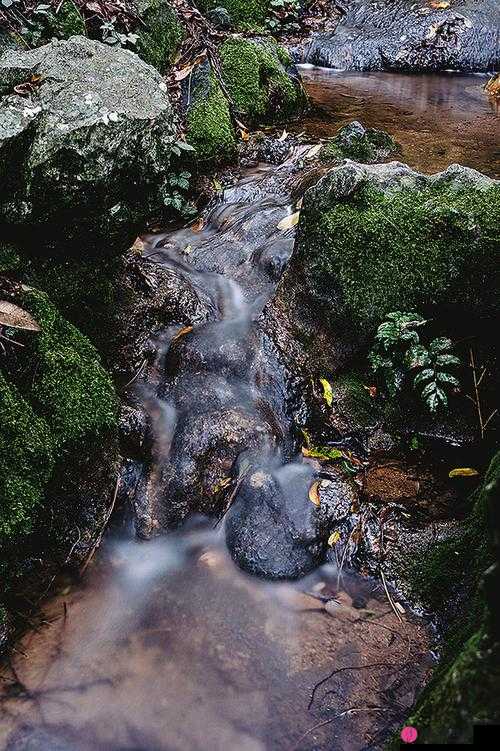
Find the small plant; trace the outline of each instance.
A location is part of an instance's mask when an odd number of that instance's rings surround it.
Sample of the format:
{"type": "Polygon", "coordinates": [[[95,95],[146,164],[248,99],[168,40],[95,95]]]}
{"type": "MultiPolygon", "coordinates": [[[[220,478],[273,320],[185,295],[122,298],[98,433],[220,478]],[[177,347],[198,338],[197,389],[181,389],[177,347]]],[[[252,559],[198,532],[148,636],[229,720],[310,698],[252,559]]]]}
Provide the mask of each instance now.
{"type": "Polygon", "coordinates": [[[434,413],[448,406],[448,390],[460,387],[459,381],[450,370],[461,364],[459,358],[451,353],[452,343],[450,339],[443,337],[434,338],[428,345],[421,343],[418,329],[428,322],[419,314],[396,311],[387,315],[386,320],[379,326],[369,359],[374,371],[384,382],[389,395],[393,398],[409,381],[413,389],[417,391],[430,412],[434,413]]]}
{"type": "Polygon", "coordinates": [[[117,20],[115,16],[113,16],[110,21],[105,21],[100,27],[102,34],[102,41],[107,44],[113,46],[118,45],[122,47],[135,47],[138,40],[138,35],[131,32],[123,33],[118,30],[115,25],[117,20]]]}
{"type": "Polygon", "coordinates": [[[269,31],[274,32],[295,32],[300,30],[298,19],[300,8],[300,0],[271,0],[269,5],[268,16],[266,20],[266,25],[269,31]]]}

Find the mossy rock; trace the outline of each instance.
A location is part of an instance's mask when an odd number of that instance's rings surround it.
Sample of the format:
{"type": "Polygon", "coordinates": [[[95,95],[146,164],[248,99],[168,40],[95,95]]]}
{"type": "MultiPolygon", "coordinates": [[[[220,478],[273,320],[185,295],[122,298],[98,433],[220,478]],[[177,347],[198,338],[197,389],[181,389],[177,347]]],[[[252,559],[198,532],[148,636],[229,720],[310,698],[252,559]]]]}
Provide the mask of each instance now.
{"type": "Polygon", "coordinates": [[[241,117],[250,123],[279,123],[299,114],[305,105],[306,98],[298,77],[294,77],[291,70],[285,70],[291,63],[288,53],[272,40],[231,38],[225,41],[220,50],[223,77],[230,96],[241,117]]]}
{"type": "Polygon", "coordinates": [[[361,342],[369,337],[387,313],[396,310],[417,310],[431,317],[444,310],[461,322],[475,316],[492,316],[496,303],[497,239],[500,233],[500,184],[466,168],[455,165],[439,175],[427,177],[411,171],[408,167],[393,162],[369,167],[351,163],[333,169],[306,193],[300,222],[297,249],[288,273],[303,280],[305,295],[310,305],[322,311],[333,330],[347,340],[361,342]]]}
{"type": "Polygon", "coordinates": [[[192,87],[191,98],[192,102],[187,113],[187,140],[195,148],[198,161],[202,164],[211,164],[217,161],[231,161],[236,155],[236,137],[227,100],[215,76],[211,73],[209,65],[205,63],[197,72],[192,87]]]}
{"type": "MultiPolygon", "coordinates": [[[[491,521],[497,507],[500,490],[500,451],[492,460],[481,487],[476,495],[472,511],[456,538],[450,541],[438,543],[428,556],[414,563],[414,592],[438,615],[449,608],[450,600],[455,602],[455,615],[448,629],[440,663],[430,683],[424,691],[407,723],[419,728],[419,742],[443,744],[471,743],[474,723],[500,723],[500,706],[498,702],[500,691],[500,636],[497,632],[498,623],[492,623],[492,611],[498,610],[498,586],[486,599],[481,582],[485,569],[494,559],[493,534],[499,535],[500,530],[493,530],[491,521]]],[[[398,747],[396,740],[389,748],[398,747]]]]}
{"type": "Polygon", "coordinates": [[[117,403],[114,388],[108,375],[100,363],[99,355],[88,339],[62,317],[46,295],[34,289],[23,293],[16,302],[32,314],[41,327],[41,332],[27,335],[22,352],[5,374],[0,373],[0,409],[2,416],[0,435],[0,541],[10,540],[30,530],[33,516],[44,495],[44,491],[53,469],[56,456],[60,459],[66,453],[116,426],[117,403]]]}
{"type": "Polygon", "coordinates": [[[337,135],[324,146],[319,154],[322,162],[339,162],[346,158],[365,163],[372,163],[384,161],[388,156],[397,152],[398,146],[392,137],[383,131],[371,128],[365,128],[358,120],[353,122],[341,128],[337,135]]]}
{"type": "Polygon", "coordinates": [[[0,273],[15,271],[22,264],[21,258],[15,247],[11,244],[0,241],[0,273]]]}
{"type": "Polygon", "coordinates": [[[170,4],[164,0],[134,0],[134,8],[143,23],[135,29],[138,36],[136,51],[142,59],[163,73],[171,66],[185,35],[184,29],[176,13],[170,4]]]}
{"type": "Polygon", "coordinates": [[[51,474],[54,463],[54,447],[53,436],[49,426],[45,419],[36,414],[29,402],[23,398],[14,384],[10,383],[0,370],[0,411],[2,418],[0,433],[0,541],[29,531],[34,508],[42,499],[45,486],[51,474]]]}
{"type": "Polygon", "coordinates": [[[224,8],[228,12],[234,26],[239,29],[245,30],[262,28],[265,24],[268,9],[270,4],[270,0],[197,0],[196,4],[204,13],[219,7],[224,8]]]}

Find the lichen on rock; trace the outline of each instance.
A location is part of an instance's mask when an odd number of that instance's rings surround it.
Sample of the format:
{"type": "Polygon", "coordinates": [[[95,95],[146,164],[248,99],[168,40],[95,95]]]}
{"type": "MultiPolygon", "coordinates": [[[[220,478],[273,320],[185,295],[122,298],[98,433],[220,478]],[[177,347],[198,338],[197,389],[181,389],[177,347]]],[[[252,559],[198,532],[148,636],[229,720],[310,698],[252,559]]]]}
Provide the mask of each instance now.
{"type": "Polygon", "coordinates": [[[0,221],[49,235],[51,240],[57,239],[57,228],[63,229],[66,243],[79,240],[85,232],[85,244],[100,243],[101,250],[110,245],[116,253],[154,211],[161,212],[161,195],[168,173],[172,145],[175,139],[176,124],[165,84],[158,73],[133,53],[79,37],[72,37],[69,41],[57,42],[26,52],[8,51],[0,59],[0,148],[3,165],[9,163],[9,171],[0,166],[0,178],[5,179],[7,188],[0,202],[0,221]],[[29,80],[36,73],[40,78],[28,98],[13,94],[14,87],[29,80]]]}

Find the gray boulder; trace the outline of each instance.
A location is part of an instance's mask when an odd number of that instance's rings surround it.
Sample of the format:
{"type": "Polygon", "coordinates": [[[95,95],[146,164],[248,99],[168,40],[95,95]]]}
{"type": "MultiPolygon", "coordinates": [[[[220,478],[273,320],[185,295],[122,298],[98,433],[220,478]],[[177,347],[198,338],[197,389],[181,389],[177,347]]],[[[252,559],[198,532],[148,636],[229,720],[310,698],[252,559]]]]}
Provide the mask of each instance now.
{"type": "Polygon", "coordinates": [[[52,238],[62,229],[65,241],[85,239],[85,244],[108,242],[116,253],[154,211],[160,210],[175,132],[174,114],[162,77],[133,53],[77,36],[65,41],[56,41],[31,51],[8,50],[0,59],[0,179],[5,188],[0,199],[0,222],[35,230],[52,238]]]}
{"type": "Polygon", "coordinates": [[[497,69],[500,64],[500,47],[498,31],[500,24],[500,7],[497,0],[456,0],[446,8],[432,8],[426,0],[348,0],[346,13],[335,30],[315,35],[307,49],[303,61],[327,67],[355,70],[435,71],[440,70],[483,71],[497,69]]]}

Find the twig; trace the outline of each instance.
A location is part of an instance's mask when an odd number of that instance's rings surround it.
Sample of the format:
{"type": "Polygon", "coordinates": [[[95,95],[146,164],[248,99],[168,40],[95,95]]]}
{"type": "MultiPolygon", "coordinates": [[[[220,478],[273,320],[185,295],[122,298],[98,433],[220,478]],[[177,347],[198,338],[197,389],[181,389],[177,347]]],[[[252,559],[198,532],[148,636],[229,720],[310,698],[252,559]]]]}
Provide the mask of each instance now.
{"type": "Polygon", "coordinates": [[[334,676],[342,672],[346,671],[367,669],[377,667],[389,667],[388,663],[384,662],[355,666],[347,666],[334,670],[328,675],[315,684],[313,688],[308,706],[308,710],[310,710],[314,702],[315,696],[318,689],[327,682],[334,676]]]}
{"type": "Polygon", "coordinates": [[[112,503],[106,517],[96,541],[92,547],[88,556],[80,570],[80,575],[83,575],[86,570],[96,551],[101,541],[105,531],[114,509],[116,503],[118,492],[120,480],[120,475],[118,475],[113,496],[112,503]]]}
{"type": "Polygon", "coordinates": [[[310,728],[304,733],[300,737],[296,743],[292,748],[291,751],[295,751],[300,748],[301,743],[305,737],[316,730],[333,722],[337,719],[339,719],[347,715],[362,712],[383,712],[388,711],[388,708],[378,707],[353,707],[343,711],[331,718],[318,723],[310,728]]]}
{"type": "Polygon", "coordinates": [[[245,478],[249,471],[244,472],[238,480],[229,498],[225,509],[221,516],[217,520],[213,527],[215,530],[220,523],[228,512],[231,507],[240,488],[245,478]]]}
{"type": "Polygon", "coordinates": [[[147,358],[144,358],[139,368],[135,374],[123,387],[124,390],[134,383],[141,374],[143,371],[147,363],[147,358]]]}
{"type": "Polygon", "coordinates": [[[384,572],[382,568],[380,567],[381,578],[385,593],[391,607],[391,608],[398,619],[401,623],[404,622],[394,603],[387,586],[384,572]]]}

